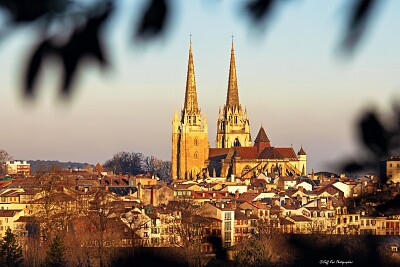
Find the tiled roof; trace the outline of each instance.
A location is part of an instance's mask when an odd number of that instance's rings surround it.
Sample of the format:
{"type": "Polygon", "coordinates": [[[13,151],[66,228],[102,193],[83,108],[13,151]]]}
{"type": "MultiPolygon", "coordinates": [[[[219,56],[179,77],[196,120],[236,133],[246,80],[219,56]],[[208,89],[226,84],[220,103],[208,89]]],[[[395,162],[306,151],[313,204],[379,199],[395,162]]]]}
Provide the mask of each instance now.
{"type": "Polygon", "coordinates": [[[0,210],[0,217],[11,217],[16,216],[14,215],[18,213],[22,210],[0,210]]]}
{"type": "Polygon", "coordinates": [[[292,215],[294,216],[290,216],[289,218],[296,222],[308,222],[312,221],[312,220],[302,215],[292,215]]]}
{"type": "Polygon", "coordinates": [[[226,191],[196,191],[192,193],[192,194],[195,199],[211,199],[228,198],[234,198],[226,191]]]}
{"type": "Polygon", "coordinates": [[[292,225],[295,223],[284,218],[279,218],[280,224],[281,225],[292,225]]]}
{"type": "Polygon", "coordinates": [[[254,143],[261,143],[270,142],[269,138],[268,138],[266,133],[263,127],[261,125],[261,127],[255,140],[254,143]]]}
{"type": "Polygon", "coordinates": [[[280,148],[268,147],[263,150],[258,157],[260,159],[278,159],[293,158],[297,158],[296,154],[293,149],[294,148],[280,148]]]}
{"type": "Polygon", "coordinates": [[[228,148],[210,148],[209,151],[209,158],[211,158],[225,156],[227,155],[230,149],[228,148]]]}

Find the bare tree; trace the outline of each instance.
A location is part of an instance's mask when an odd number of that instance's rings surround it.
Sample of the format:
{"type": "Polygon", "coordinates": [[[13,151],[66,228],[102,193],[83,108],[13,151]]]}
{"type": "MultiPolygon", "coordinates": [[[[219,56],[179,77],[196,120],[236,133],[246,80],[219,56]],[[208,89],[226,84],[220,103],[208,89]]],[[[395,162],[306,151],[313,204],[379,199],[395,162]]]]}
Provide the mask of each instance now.
{"type": "Polygon", "coordinates": [[[103,189],[99,189],[95,195],[93,200],[89,202],[90,208],[86,215],[93,227],[94,227],[95,233],[92,237],[97,248],[99,263],[100,267],[106,266],[111,259],[114,243],[112,232],[113,223],[110,219],[118,217],[115,212],[120,207],[113,206],[112,201],[114,200],[110,194],[103,189]],[[104,248],[108,247],[108,249],[104,248]]]}
{"type": "Polygon", "coordinates": [[[12,158],[5,150],[1,149],[0,150],[0,175],[4,175],[7,174],[7,169],[6,162],[12,160],[12,158]]]}

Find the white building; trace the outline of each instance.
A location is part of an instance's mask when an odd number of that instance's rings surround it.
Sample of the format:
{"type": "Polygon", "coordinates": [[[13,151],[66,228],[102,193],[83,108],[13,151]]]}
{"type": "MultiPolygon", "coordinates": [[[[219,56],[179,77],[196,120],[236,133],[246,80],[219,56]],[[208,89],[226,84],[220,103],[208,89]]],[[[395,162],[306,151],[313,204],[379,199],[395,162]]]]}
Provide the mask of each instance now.
{"type": "Polygon", "coordinates": [[[6,164],[7,174],[20,174],[29,175],[30,173],[30,164],[25,161],[16,161],[10,162],[12,161],[7,161],[6,164]]]}

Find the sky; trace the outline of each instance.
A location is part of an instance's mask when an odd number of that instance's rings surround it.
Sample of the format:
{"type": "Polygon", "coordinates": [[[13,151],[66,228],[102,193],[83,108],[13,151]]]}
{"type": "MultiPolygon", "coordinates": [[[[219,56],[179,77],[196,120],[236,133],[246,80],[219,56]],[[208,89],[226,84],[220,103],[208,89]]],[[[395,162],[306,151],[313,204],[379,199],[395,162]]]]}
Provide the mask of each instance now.
{"type": "Polygon", "coordinates": [[[311,0],[299,1],[286,1],[264,29],[256,28],[240,10],[246,1],[172,1],[173,13],[165,35],[153,42],[140,42],[132,37],[142,7],[147,1],[125,1],[119,3],[117,13],[103,31],[112,67],[106,72],[91,64],[81,70],[71,100],[65,103],[58,98],[60,68],[50,60],[41,74],[36,100],[27,102],[21,97],[23,73],[35,39],[32,29],[17,29],[0,42],[0,146],[17,160],[52,160],[103,163],[119,151],[139,152],[166,160],[171,159],[171,124],[174,112],[183,108],[190,33],[192,38],[199,108],[207,115],[210,147],[215,147],[217,115],[226,100],[232,33],[234,37],[236,62],[240,103],[247,108],[253,140],[262,124],[274,147],[289,147],[292,143],[296,153],[301,145],[307,153],[308,171],[334,171],[340,159],[361,153],[355,124],[364,110],[372,107],[389,116],[393,101],[399,100],[400,78],[400,21],[398,17],[400,1],[385,0],[378,10],[361,45],[350,59],[338,54],[338,47],[343,31],[348,2],[311,0]]]}

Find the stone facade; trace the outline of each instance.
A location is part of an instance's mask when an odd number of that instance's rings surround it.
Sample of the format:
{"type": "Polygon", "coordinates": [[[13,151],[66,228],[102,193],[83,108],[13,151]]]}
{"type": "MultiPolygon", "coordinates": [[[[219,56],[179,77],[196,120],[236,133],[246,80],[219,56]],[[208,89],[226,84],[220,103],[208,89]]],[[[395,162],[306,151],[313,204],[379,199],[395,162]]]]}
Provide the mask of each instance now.
{"type": "Polygon", "coordinates": [[[172,179],[194,179],[210,177],[229,177],[233,175],[237,177],[248,178],[254,177],[262,173],[269,173],[274,175],[285,176],[306,175],[306,154],[302,147],[296,155],[292,147],[276,148],[272,147],[263,127],[261,127],[253,146],[250,131],[249,121],[247,117],[247,110],[242,108],[239,101],[236,70],[234,50],[234,45],[232,41],[229,77],[226,102],[224,108],[220,110],[217,125],[216,148],[210,148],[208,140],[208,127],[205,115],[203,117],[198,105],[192,48],[192,42],[190,45],[184,108],[183,108],[179,117],[176,111],[172,123],[172,179]]]}

